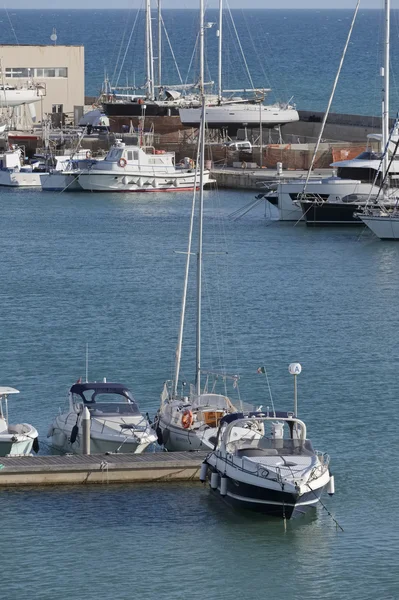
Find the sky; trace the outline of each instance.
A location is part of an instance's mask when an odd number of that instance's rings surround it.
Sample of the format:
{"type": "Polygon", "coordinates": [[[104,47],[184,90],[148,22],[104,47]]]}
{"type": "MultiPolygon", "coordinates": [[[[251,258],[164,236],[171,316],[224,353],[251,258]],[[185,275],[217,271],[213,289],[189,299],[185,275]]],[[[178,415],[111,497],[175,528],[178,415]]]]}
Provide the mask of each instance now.
{"type": "MultiPolygon", "coordinates": [[[[329,8],[344,9],[354,9],[357,0],[246,0],[244,8],[276,9],[289,9],[293,8],[298,9],[325,9],[329,8]]],[[[56,10],[64,8],[68,9],[81,8],[89,9],[92,8],[110,8],[109,0],[86,0],[83,4],[81,0],[36,0],[32,4],[32,0],[6,0],[3,5],[10,9],[23,9],[44,8],[56,10]]],[[[199,4],[199,0],[162,0],[162,4],[164,8],[191,8],[197,9],[199,4]]],[[[112,8],[125,8],[140,7],[142,4],[142,0],[114,0],[112,3],[112,8]]],[[[361,0],[360,6],[362,9],[373,8],[382,8],[383,4],[382,0],[361,0]]],[[[228,0],[229,8],[242,8],[243,4],[243,0],[228,0]]],[[[210,8],[218,6],[218,0],[203,0],[210,8]]],[[[399,0],[391,0],[392,8],[399,9],[399,0]]]]}

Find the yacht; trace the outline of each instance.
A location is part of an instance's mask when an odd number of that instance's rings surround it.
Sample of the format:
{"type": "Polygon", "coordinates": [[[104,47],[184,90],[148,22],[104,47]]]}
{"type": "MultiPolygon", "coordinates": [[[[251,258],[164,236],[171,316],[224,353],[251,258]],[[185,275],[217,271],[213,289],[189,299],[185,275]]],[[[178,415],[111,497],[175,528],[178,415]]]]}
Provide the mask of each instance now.
{"type": "Polygon", "coordinates": [[[47,436],[53,449],[59,452],[69,452],[81,454],[83,450],[82,425],[83,409],[87,406],[90,416],[90,441],[92,453],[133,453],[140,454],[150,445],[156,442],[157,438],[150,426],[147,418],[142,415],[137,404],[128,388],[124,385],[119,383],[103,382],[75,383],[69,390],[67,407],[57,415],[51,425],[47,436]]]}
{"type": "Polygon", "coordinates": [[[5,84],[0,86],[0,108],[16,107],[22,105],[35,103],[40,101],[43,91],[40,86],[30,85],[23,87],[19,87],[5,84]]]}
{"type": "MultiPolygon", "coordinates": [[[[110,150],[103,161],[96,162],[88,169],[82,172],[78,178],[79,185],[85,190],[92,191],[138,192],[183,191],[192,190],[198,186],[196,174],[193,163],[189,158],[179,165],[175,165],[175,153],[156,150],[151,147],[127,145],[118,141],[110,150]]],[[[209,170],[204,175],[206,184],[209,180],[209,170]]]]}
{"type": "Polygon", "coordinates": [[[215,449],[209,453],[202,466],[200,476],[201,481],[209,480],[210,488],[233,506],[250,510],[272,516],[288,519],[299,516],[318,503],[322,493],[326,488],[331,495],[334,491],[334,480],[329,468],[329,456],[316,451],[307,437],[306,424],[292,413],[271,411],[266,413],[257,412],[246,415],[239,413],[228,415],[221,419],[215,449]]]}
{"type": "Polygon", "coordinates": [[[20,391],[12,387],[2,386],[0,388],[0,456],[10,456],[31,455],[32,448],[37,453],[39,449],[38,436],[38,432],[33,426],[25,423],[19,424],[9,424],[8,417],[8,396],[18,394],[20,391]]]}

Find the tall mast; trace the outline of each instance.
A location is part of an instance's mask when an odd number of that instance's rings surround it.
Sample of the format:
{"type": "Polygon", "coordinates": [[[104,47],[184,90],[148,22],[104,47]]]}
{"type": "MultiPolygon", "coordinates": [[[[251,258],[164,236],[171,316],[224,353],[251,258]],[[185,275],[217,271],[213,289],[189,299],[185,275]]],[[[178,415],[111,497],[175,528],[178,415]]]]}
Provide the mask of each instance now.
{"type": "Polygon", "coordinates": [[[203,242],[203,213],[204,195],[203,191],[204,183],[204,164],[205,142],[205,98],[203,94],[202,99],[202,106],[200,132],[200,148],[199,163],[200,175],[199,186],[200,190],[199,205],[199,223],[198,242],[197,265],[197,320],[196,343],[196,392],[198,396],[201,392],[201,311],[202,289],[202,264],[203,242]]]}
{"type": "Polygon", "coordinates": [[[158,0],[158,97],[160,90],[161,86],[162,74],[162,27],[161,4],[161,0],[158,0]]]}
{"type": "Polygon", "coordinates": [[[218,40],[218,97],[219,103],[222,99],[222,37],[223,15],[223,0],[219,0],[219,24],[218,35],[219,39],[218,40]]]}
{"type": "Polygon", "coordinates": [[[148,98],[152,100],[154,99],[154,70],[153,51],[152,36],[151,13],[151,0],[146,0],[146,49],[147,91],[148,98]]]}
{"type": "Polygon", "coordinates": [[[204,0],[200,0],[200,69],[199,86],[200,96],[202,97],[204,94],[204,0]]]}
{"type": "MultiPolygon", "coordinates": [[[[383,80],[383,90],[382,113],[382,142],[383,150],[385,151],[389,138],[389,107],[390,75],[390,60],[389,62],[390,54],[390,0],[385,0],[385,9],[384,7],[385,23],[384,50],[384,65],[382,70],[383,80]]],[[[389,159],[388,152],[386,152],[383,161],[382,170],[383,168],[382,177],[382,181],[387,173],[389,159]]]]}

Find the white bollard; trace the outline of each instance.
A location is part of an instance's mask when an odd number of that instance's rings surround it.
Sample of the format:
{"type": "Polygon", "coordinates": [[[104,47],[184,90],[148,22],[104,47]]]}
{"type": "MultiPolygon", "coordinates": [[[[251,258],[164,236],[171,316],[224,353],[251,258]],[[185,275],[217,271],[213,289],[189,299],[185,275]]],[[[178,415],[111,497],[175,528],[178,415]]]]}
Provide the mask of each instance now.
{"type": "Polygon", "coordinates": [[[88,409],[85,405],[83,412],[81,421],[82,429],[82,439],[83,437],[82,449],[83,455],[90,455],[90,414],[88,409]]]}

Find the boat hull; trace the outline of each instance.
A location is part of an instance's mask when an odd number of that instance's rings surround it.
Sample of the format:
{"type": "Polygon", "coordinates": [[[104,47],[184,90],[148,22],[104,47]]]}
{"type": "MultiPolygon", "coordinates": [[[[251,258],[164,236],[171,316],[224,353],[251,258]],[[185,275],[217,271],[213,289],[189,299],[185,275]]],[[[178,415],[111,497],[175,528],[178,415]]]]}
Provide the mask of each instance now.
{"type": "MultiPolygon", "coordinates": [[[[227,493],[223,498],[227,503],[236,508],[248,510],[270,516],[289,519],[303,515],[310,509],[315,507],[319,501],[324,488],[309,491],[300,495],[265,488],[234,480],[227,477],[227,493]]],[[[220,486],[212,492],[220,494],[220,486]]]]}
{"type": "MultiPolygon", "coordinates": [[[[152,440],[147,443],[138,443],[132,440],[126,440],[119,438],[114,440],[104,439],[91,434],[90,439],[90,454],[118,453],[130,453],[141,454],[154,440],[152,440]]],[[[83,441],[78,434],[76,441],[72,444],[70,440],[71,432],[54,427],[53,433],[49,443],[53,451],[64,453],[83,454],[83,441]]]]}
{"type": "Polygon", "coordinates": [[[157,423],[158,441],[169,451],[201,451],[213,449],[213,444],[208,442],[208,439],[206,439],[194,430],[177,427],[167,423],[160,418],[157,423]]]}
{"type": "MultiPolygon", "coordinates": [[[[116,171],[110,172],[95,172],[93,170],[87,173],[82,173],[79,177],[79,184],[85,191],[114,192],[160,192],[189,191],[193,190],[196,183],[195,172],[189,173],[172,173],[165,175],[154,175],[153,173],[143,174],[120,172],[116,171]]],[[[209,180],[209,171],[204,174],[204,186],[209,180]]]]}
{"type": "Polygon", "coordinates": [[[17,172],[5,170],[0,170],[0,186],[11,187],[41,187],[41,177],[45,174],[38,172],[17,172]]]}
{"type": "Polygon", "coordinates": [[[379,239],[384,240],[388,240],[399,241],[399,218],[395,217],[383,216],[371,216],[365,215],[360,217],[360,223],[366,225],[379,239]]]}
{"type": "Polygon", "coordinates": [[[359,204],[339,202],[325,202],[317,203],[306,201],[301,203],[303,213],[303,217],[307,226],[311,227],[334,226],[361,226],[362,222],[354,215],[359,209],[359,204]]]}
{"type": "Polygon", "coordinates": [[[82,191],[82,187],[80,185],[78,181],[78,174],[71,173],[67,174],[54,172],[54,173],[42,175],[41,179],[42,191],[82,191]]]}

